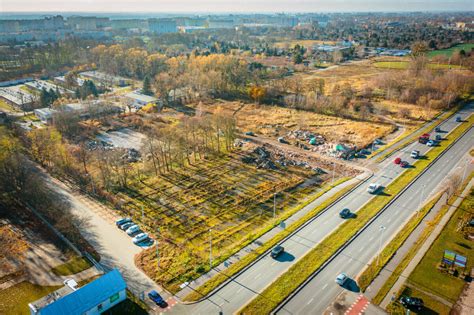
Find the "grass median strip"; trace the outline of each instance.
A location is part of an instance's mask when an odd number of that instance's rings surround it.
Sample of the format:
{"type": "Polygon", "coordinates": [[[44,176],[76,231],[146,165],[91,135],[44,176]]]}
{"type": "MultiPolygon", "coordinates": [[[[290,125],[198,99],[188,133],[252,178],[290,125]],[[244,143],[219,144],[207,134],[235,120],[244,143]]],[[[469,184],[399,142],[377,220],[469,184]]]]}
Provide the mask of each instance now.
{"type": "Polygon", "coordinates": [[[357,212],[357,220],[347,221],[327,237],[307,254],[288,269],[288,271],[278,278],[253,300],[240,310],[240,313],[249,314],[268,314],[273,310],[289,295],[295,290],[310,276],[322,266],[324,262],[328,259],[364,226],[409,183],[428,166],[430,162],[442,152],[461,135],[472,126],[474,116],[471,116],[467,123],[463,123],[447,136],[446,140],[442,141],[439,146],[432,148],[426,155],[425,159],[418,160],[415,164],[415,168],[409,169],[392,182],[382,193],[376,196],[368,203],[357,212]]]}
{"type": "MultiPolygon", "coordinates": [[[[195,301],[205,296],[220,285],[256,259],[263,253],[271,248],[324,209],[330,204],[354,187],[356,183],[344,188],[310,211],[305,215],[296,221],[287,228],[276,235],[270,240],[256,250],[248,254],[238,261],[233,264],[223,272],[218,274],[203,284],[193,292],[187,295],[184,299],[186,301],[195,301]]],[[[334,183],[326,186],[317,193],[303,203],[286,213],[284,217],[280,217],[279,220],[284,220],[311,203],[333,188],[348,180],[350,178],[341,178],[334,183]]],[[[277,224],[270,227],[266,232],[277,224]]]]}
{"type": "Polygon", "coordinates": [[[422,220],[425,216],[434,206],[438,202],[442,195],[441,192],[422,207],[418,212],[411,217],[405,225],[381,252],[378,259],[373,260],[359,277],[357,282],[361,290],[365,291],[370,284],[380,272],[396,252],[422,220]]]}

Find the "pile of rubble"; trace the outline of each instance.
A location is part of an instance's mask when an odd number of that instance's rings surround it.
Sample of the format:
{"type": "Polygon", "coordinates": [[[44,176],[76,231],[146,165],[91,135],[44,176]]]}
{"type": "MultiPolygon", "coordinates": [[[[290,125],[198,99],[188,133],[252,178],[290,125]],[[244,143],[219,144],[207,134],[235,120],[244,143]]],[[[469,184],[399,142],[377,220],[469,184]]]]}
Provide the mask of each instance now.
{"type": "Polygon", "coordinates": [[[294,131],[289,131],[286,136],[290,139],[295,139],[301,141],[307,141],[311,145],[321,145],[325,143],[326,142],[325,138],[321,135],[313,133],[313,132],[302,130],[292,130],[294,131]]]}
{"type": "Polygon", "coordinates": [[[314,167],[309,163],[302,158],[297,154],[277,149],[270,150],[267,146],[258,146],[248,155],[241,158],[244,163],[251,164],[255,164],[257,168],[270,169],[278,169],[277,164],[284,167],[289,166],[295,166],[304,168],[311,169],[318,174],[325,174],[326,172],[322,169],[318,167],[314,167]]]}

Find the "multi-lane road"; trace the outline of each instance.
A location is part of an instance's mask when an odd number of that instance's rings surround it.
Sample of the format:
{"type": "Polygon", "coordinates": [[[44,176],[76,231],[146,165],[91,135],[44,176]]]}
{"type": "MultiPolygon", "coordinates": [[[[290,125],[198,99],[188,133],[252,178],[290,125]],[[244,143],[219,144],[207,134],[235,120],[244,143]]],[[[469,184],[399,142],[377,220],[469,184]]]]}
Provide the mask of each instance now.
{"type": "Polygon", "coordinates": [[[464,166],[465,162],[462,158],[474,144],[474,129],[471,128],[449,151],[438,160],[404,192],[374,221],[325,268],[321,271],[290,300],[280,307],[277,314],[322,314],[326,308],[344,289],[335,283],[335,278],[339,273],[344,272],[353,278],[365,267],[378,252],[383,244],[389,241],[390,239],[418,209],[421,201],[425,201],[449,172],[460,164],[464,166]]]}
{"type": "MultiPolygon", "coordinates": [[[[379,169],[367,183],[360,186],[336,203],[315,219],[280,244],[285,247],[285,254],[276,260],[271,258],[267,255],[255,263],[216,292],[201,302],[189,305],[177,305],[170,312],[182,314],[209,314],[221,312],[227,315],[238,310],[262,291],[293,264],[312,249],[344,221],[337,214],[344,208],[348,208],[355,213],[374,196],[366,192],[369,182],[376,182],[386,187],[405,170],[399,166],[393,163],[393,159],[389,159],[378,165],[379,169]]],[[[360,268],[376,254],[380,242],[368,239],[380,235],[369,228],[363,235],[370,235],[359,242],[359,236],[341,256],[346,258],[337,258],[320,274],[326,277],[321,286],[319,276],[306,288],[285,306],[283,310],[289,313],[316,313],[327,306],[341,289],[335,286],[334,278],[342,270],[353,276],[357,265],[360,268]],[[344,270],[344,265],[338,266],[338,259],[351,267],[344,270]],[[361,262],[356,264],[354,260],[347,257],[356,257],[361,262]],[[311,284],[316,283],[316,290],[311,284]]],[[[465,137],[453,147],[449,151],[440,161],[445,164],[435,163],[406,193],[407,195],[399,199],[390,210],[385,212],[381,217],[386,219],[382,222],[388,226],[383,234],[387,240],[406,219],[418,206],[420,202],[420,191],[416,190],[420,182],[426,184],[424,191],[425,197],[429,194],[453,166],[462,154],[472,146],[472,133],[470,132],[471,139],[466,144],[465,137]]],[[[410,156],[411,150],[419,150],[423,156],[430,148],[423,144],[413,143],[393,156],[409,161],[411,165],[414,161],[410,156]]],[[[445,134],[460,125],[452,118],[439,125],[445,134]]],[[[464,119],[468,117],[474,109],[472,105],[458,112],[464,119]]],[[[374,224],[377,230],[381,225],[374,224]]]]}

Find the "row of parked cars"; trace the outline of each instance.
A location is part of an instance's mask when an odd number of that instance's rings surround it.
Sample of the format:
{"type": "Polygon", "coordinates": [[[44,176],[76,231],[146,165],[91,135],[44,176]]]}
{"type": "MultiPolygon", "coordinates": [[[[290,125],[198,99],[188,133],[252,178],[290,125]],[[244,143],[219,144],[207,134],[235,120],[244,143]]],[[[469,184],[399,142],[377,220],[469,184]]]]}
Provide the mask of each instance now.
{"type": "Polygon", "coordinates": [[[137,245],[144,242],[149,241],[150,241],[150,239],[149,235],[141,230],[139,226],[132,221],[131,218],[123,218],[116,220],[116,226],[120,229],[126,232],[129,236],[133,237],[132,242],[137,245]]]}

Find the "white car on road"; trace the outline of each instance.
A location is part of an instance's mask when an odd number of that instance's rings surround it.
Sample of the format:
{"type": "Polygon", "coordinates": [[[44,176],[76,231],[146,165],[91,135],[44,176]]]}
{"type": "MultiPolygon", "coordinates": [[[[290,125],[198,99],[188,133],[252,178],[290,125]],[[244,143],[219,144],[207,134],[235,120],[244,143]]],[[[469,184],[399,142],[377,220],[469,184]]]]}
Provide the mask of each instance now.
{"type": "Polygon", "coordinates": [[[344,273],[339,274],[336,278],[335,281],[338,285],[343,286],[344,284],[348,279],[348,276],[344,273]]]}

